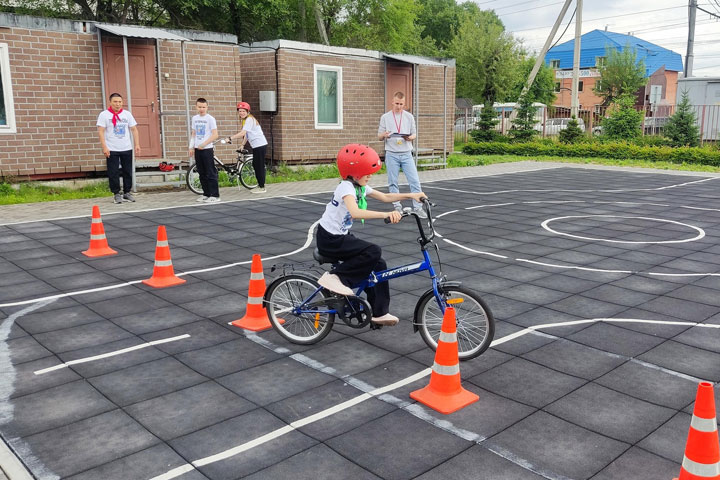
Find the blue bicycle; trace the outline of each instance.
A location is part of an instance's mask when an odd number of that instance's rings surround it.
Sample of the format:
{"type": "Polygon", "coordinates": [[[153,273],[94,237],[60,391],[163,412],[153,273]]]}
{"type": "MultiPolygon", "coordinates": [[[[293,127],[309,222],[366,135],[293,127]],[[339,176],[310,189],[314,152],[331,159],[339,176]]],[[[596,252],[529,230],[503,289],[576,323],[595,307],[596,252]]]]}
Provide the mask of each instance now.
{"type": "MultiPolygon", "coordinates": [[[[379,325],[372,324],[372,307],[361,294],[366,287],[395,278],[427,271],[433,286],[421,295],[415,307],[413,319],[414,332],[419,331],[423,339],[429,347],[435,350],[440,336],[444,312],[447,306],[455,307],[459,356],[461,360],[474,358],[482,353],[489,347],[494,335],[494,318],[486,303],[474,292],[461,286],[461,282],[447,280],[441,272],[436,273],[428,251],[431,245],[434,249],[440,266],[439,247],[434,243],[435,233],[430,202],[425,199],[423,205],[428,219],[421,219],[416,213],[405,211],[402,217],[414,216],[420,235],[417,239],[423,257],[422,261],[372,273],[363,283],[357,286],[355,296],[345,296],[333,293],[320,286],[312,273],[298,269],[298,265],[283,265],[283,274],[270,284],[264,296],[264,303],[273,327],[284,338],[293,343],[306,345],[317,343],[328,335],[338,318],[350,327],[380,329],[379,325]],[[428,225],[427,233],[423,225],[428,225]]],[[[321,256],[316,248],[314,258],[320,265],[328,263],[336,264],[339,260],[321,256]]]]}

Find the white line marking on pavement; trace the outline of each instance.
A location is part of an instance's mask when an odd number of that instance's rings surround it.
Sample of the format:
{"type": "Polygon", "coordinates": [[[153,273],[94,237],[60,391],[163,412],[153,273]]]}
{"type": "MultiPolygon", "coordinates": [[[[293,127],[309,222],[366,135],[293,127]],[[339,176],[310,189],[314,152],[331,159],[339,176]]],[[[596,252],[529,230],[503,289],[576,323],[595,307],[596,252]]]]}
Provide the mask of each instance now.
{"type": "Polygon", "coordinates": [[[699,227],[676,221],[656,218],[636,216],[608,215],[604,214],[602,215],[580,215],[556,217],[545,220],[541,224],[542,228],[550,232],[558,235],[586,240],[614,243],[637,244],[661,244],[684,243],[699,240],[705,237],[705,231],[699,227]],[[611,218],[638,219],[670,223],[690,228],[698,232],[696,236],[691,238],[676,240],[654,241],[630,241],[589,237],[566,233],[555,230],[549,227],[549,223],[557,220],[574,219],[578,218],[611,218]]]}
{"type": "MultiPolygon", "coordinates": [[[[38,298],[22,301],[0,304],[0,308],[4,307],[17,306],[31,304],[43,301],[86,294],[101,291],[121,288],[140,283],[143,280],[135,280],[127,282],[91,289],[75,291],[38,298]]],[[[319,223],[319,219],[311,225],[308,230],[308,234],[304,245],[290,252],[265,258],[263,261],[267,261],[283,257],[290,256],[303,250],[309,247],[313,239],[313,233],[315,226],[319,223]]],[[[250,264],[252,260],[229,264],[184,272],[176,273],[177,277],[219,270],[241,265],[250,264]]]]}
{"type": "Polygon", "coordinates": [[[172,342],[191,337],[188,333],[182,335],[153,341],[118,350],[90,357],[73,360],[67,362],[33,372],[35,375],[39,375],[64,368],[72,365],[94,361],[115,356],[156,345],[172,342]]]}

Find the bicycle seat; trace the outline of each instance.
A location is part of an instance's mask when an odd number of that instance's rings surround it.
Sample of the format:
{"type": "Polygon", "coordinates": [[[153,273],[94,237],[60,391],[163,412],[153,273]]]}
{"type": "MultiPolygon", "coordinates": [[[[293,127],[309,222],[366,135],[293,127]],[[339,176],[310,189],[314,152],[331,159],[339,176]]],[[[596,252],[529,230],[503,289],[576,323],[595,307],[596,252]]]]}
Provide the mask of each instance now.
{"type": "Polygon", "coordinates": [[[236,152],[242,154],[247,154],[249,153],[248,150],[244,149],[237,149],[236,152]]]}
{"type": "Polygon", "coordinates": [[[340,259],[333,257],[321,255],[318,249],[319,248],[315,248],[313,252],[313,257],[320,265],[328,263],[334,264],[340,262],[340,259]]]}

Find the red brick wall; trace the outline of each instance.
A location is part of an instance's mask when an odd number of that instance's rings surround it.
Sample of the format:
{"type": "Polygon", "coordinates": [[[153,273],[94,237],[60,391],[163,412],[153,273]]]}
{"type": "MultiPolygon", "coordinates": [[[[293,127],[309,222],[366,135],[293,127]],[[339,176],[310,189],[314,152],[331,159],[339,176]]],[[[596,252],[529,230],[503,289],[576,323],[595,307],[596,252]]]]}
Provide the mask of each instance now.
{"type": "MultiPolygon", "coordinates": [[[[95,125],[98,113],[105,108],[106,100],[102,96],[97,37],[93,34],[48,31],[39,29],[1,28],[0,42],[8,44],[17,134],[0,134],[0,176],[70,175],[105,170],[105,162],[100,148],[95,125]]],[[[226,44],[187,42],[186,51],[191,113],[194,112],[194,100],[202,95],[210,101],[210,113],[217,117],[220,134],[237,133],[235,106],[241,88],[237,46],[226,44]]],[[[164,40],[160,47],[160,73],[169,73],[169,79],[162,78],[162,98],[160,104],[163,111],[185,111],[180,42],[164,40]]],[[[188,142],[185,116],[165,116],[165,133],[167,158],[174,162],[186,159],[188,142]]],[[[231,158],[233,149],[220,147],[217,152],[224,158],[231,158]]],[[[129,39],[129,43],[154,43],[154,41],[129,39]]],[[[108,36],[108,42],[120,41],[108,36]]]]}
{"type": "Polygon", "coordinates": [[[18,28],[0,29],[0,42],[8,44],[17,134],[0,134],[0,175],[26,175],[89,171],[95,170],[102,156],[97,135],[96,120],[102,106],[97,41],[95,36],[18,28]]]}
{"type": "MultiPolygon", "coordinates": [[[[384,61],[372,58],[352,57],[348,55],[329,55],[285,49],[280,49],[277,54],[279,92],[277,96],[278,111],[274,118],[272,132],[275,137],[275,160],[292,163],[331,161],[335,159],[338,150],[347,143],[367,143],[383,155],[383,142],[376,139],[380,116],[386,111],[384,98],[385,92],[384,61]],[[343,85],[343,129],[314,129],[313,82],[315,64],[342,67],[343,85]]],[[[259,90],[276,90],[275,67],[275,52],[271,51],[240,54],[243,67],[243,95],[255,111],[259,107],[259,90]]],[[[442,115],[443,95],[443,67],[421,67],[420,74],[421,111],[433,115],[442,115]]],[[[416,119],[422,131],[421,147],[442,148],[442,116],[416,119]]],[[[454,108],[455,68],[447,67],[447,114],[448,150],[452,150],[452,128],[454,108]]],[[[257,116],[270,142],[270,115],[258,112],[257,116]]]]}

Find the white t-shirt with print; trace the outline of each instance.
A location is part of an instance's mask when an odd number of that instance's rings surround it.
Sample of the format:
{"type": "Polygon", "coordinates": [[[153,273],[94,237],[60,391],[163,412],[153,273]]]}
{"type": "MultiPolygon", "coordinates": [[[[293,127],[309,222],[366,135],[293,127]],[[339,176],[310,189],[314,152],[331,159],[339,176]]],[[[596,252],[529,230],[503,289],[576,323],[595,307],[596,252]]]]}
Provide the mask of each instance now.
{"type": "Polygon", "coordinates": [[[107,148],[111,151],[120,152],[128,151],[133,149],[133,144],[130,133],[130,128],[136,126],[137,122],[129,111],[123,110],[119,115],[119,120],[113,126],[113,114],[108,110],[104,110],[99,114],[96,125],[105,129],[104,135],[107,148]]]}
{"type": "Polygon", "coordinates": [[[248,116],[245,120],[242,126],[242,130],[246,132],[248,141],[253,149],[254,148],[260,147],[268,144],[261,127],[257,121],[254,117],[248,116]]]}
{"type": "MultiPolygon", "coordinates": [[[[329,233],[337,235],[344,235],[348,233],[353,223],[352,217],[343,200],[345,196],[351,195],[355,197],[357,195],[355,185],[350,181],[344,180],[336,187],[331,200],[327,205],[325,211],[320,220],[320,225],[329,233]]],[[[372,193],[373,189],[369,186],[365,186],[365,197],[372,193]]]]}
{"type": "MultiPolygon", "coordinates": [[[[215,118],[209,114],[203,115],[196,115],[192,117],[191,123],[192,127],[191,127],[195,134],[193,144],[193,148],[197,148],[207,139],[212,135],[212,130],[217,129],[217,126],[215,118]]],[[[213,142],[207,144],[204,148],[208,149],[213,147],[213,142]]]]}

